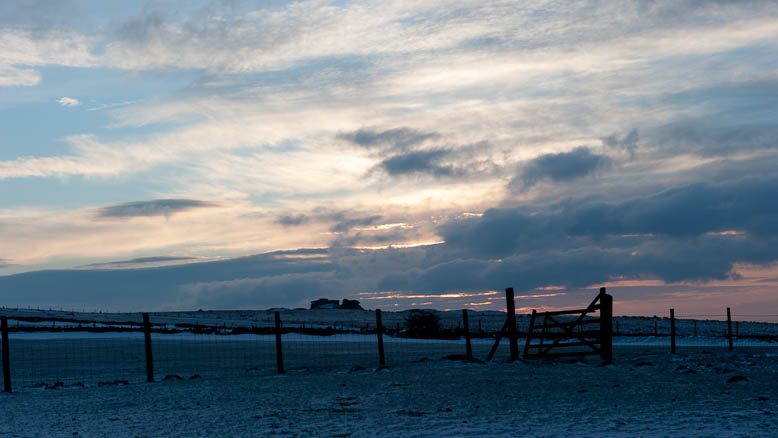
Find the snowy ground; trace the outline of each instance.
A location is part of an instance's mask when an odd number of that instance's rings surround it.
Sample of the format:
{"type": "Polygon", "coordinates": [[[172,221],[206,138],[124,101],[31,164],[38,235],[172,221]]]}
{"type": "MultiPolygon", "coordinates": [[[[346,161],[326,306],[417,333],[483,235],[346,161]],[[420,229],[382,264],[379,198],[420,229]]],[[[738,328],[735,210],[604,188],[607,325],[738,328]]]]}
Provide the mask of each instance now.
{"type": "Polygon", "coordinates": [[[778,357],[773,350],[731,354],[721,352],[684,355],[624,353],[617,348],[615,365],[603,367],[594,358],[585,363],[501,363],[477,364],[447,361],[436,361],[400,366],[376,372],[373,368],[352,372],[345,369],[323,372],[296,371],[290,374],[180,380],[114,386],[28,390],[0,396],[0,436],[19,437],[48,436],[182,436],[448,436],[776,436],[778,432],[778,357]]]}
{"type": "MultiPolygon", "coordinates": [[[[276,374],[274,335],[152,334],[156,383],[143,383],[146,377],[143,335],[139,332],[100,333],[83,331],[10,333],[14,394],[0,394],[0,436],[232,436],[499,436],[712,436],[778,436],[778,343],[767,339],[735,338],[735,352],[729,354],[722,321],[679,321],[678,355],[669,355],[669,336],[649,336],[666,332],[668,320],[653,318],[615,318],[622,332],[635,336],[614,336],[614,364],[604,367],[591,355],[587,362],[507,363],[509,345],[503,340],[493,363],[483,364],[441,360],[445,355],[464,355],[464,340],[428,340],[383,336],[389,369],[378,371],[377,336],[358,330],[374,322],[375,312],[283,310],[284,327],[340,327],[353,332],[320,337],[295,333],[283,334],[285,375],[276,374]]],[[[209,324],[236,327],[266,326],[272,323],[272,311],[152,313],[152,322],[167,324],[209,324]]],[[[93,314],[5,309],[1,312],[9,317],[33,315],[60,321],[22,321],[24,325],[52,328],[108,325],[113,321],[140,322],[140,314],[93,314]]],[[[470,319],[473,332],[480,322],[484,332],[500,328],[506,314],[498,312],[472,312],[470,319]]],[[[738,329],[745,334],[778,334],[777,324],[740,322],[738,329]]],[[[494,340],[475,337],[472,347],[476,358],[484,359],[494,340]]],[[[386,328],[403,324],[407,313],[384,313],[386,328]]],[[[444,327],[456,327],[461,312],[439,312],[444,327]]],[[[528,321],[518,317],[519,328],[528,321]]]]}
{"type": "MultiPolygon", "coordinates": [[[[146,381],[144,334],[137,332],[103,333],[77,332],[15,332],[10,334],[12,382],[16,391],[26,391],[59,382],[65,386],[96,386],[103,382],[126,380],[132,384],[146,381]]],[[[158,379],[172,374],[187,378],[195,374],[205,378],[237,377],[251,375],[271,375],[277,373],[275,335],[201,335],[186,333],[167,335],[154,333],[152,339],[154,372],[158,379]]],[[[335,372],[357,366],[368,368],[379,366],[376,334],[340,334],[329,336],[316,336],[290,333],[282,336],[284,366],[291,371],[305,369],[314,372],[335,372]]],[[[436,361],[450,355],[462,355],[466,352],[464,339],[452,340],[400,338],[383,335],[386,362],[393,367],[407,366],[423,360],[436,361]]],[[[669,339],[665,337],[621,337],[614,337],[614,346],[620,354],[669,352],[669,339]]],[[[683,337],[677,340],[678,353],[696,353],[704,351],[724,352],[728,348],[725,338],[683,337]]],[[[764,351],[778,354],[778,343],[745,338],[736,344],[736,352],[764,351]]],[[[475,358],[485,360],[495,340],[487,338],[472,339],[472,350],[475,358]]],[[[503,340],[496,352],[495,361],[510,358],[508,340],[503,340]]],[[[518,346],[523,350],[523,339],[518,346]]],[[[580,347],[574,351],[587,350],[580,347]]]]}

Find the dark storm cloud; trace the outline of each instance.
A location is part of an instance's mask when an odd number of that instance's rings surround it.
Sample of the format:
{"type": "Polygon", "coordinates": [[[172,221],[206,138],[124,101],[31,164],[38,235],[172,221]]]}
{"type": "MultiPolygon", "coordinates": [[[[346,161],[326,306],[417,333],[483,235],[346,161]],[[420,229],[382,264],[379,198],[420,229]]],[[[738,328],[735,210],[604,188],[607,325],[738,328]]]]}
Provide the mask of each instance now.
{"type": "MultiPolygon", "coordinates": [[[[289,279],[299,275],[315,273],[323,278],[339,268],[327,260],[316,259],[312,260],[282,257],[297,254],[326,256],[326,250],[309,250],[277,252],[233,259],[162,267],[127,269],[60,270],[38,271],[0,277],[0,287],[4,292],[4,298],[16,304],[44,302],[69,308],[97,303],[103,306],[128,310],[157,308],[161,306],[184,307],[186,300],[180,302],[179,294],[184,286],[189,285],[191,291],[192,285],[210,283],[229,283],[240,279],[263,278],[289,279]],[[57,291],[56,297],[51,295],[52,289],[57,291]]],[[[253,302],[257,305],[294,305],[298,302],[293,299],[284,300],[278,296],[272,297],[272,302],[258,295],[253,302]]],[[[291,297],[297,294],[304,294],[305,290],[288,288],[287,292],[291,297]]],[[[184,297],[189,300],[192,294],[187,292],[184,297]]],[[[278,286],[276,290],[280,293],[282,289],[278,286]]]]}
{"type": "Polygon", "coordinates": [[[650,196],[640,197],[619,202],[606,202],[599,198],[572,199],[541,208],[519,207],[487,210],[481,218],[446,224],[438,230],[449,244],[485,255],[498,256],[543,248],[559,250],[590,241],[605,245],[601,240],[611,236],[638,235],[655,235],[686,239],[723,231],[742,231],[754,236],[778,237],[778,205],[775,201],[775,195],[778,191],[778,178],[750,178],[719,184],[693,184],[664,191],[650,196]]]}
{"type": "Polygon", "coordinates": [[[437,176],[452,176],[456,170],[450,165],[439,164],[441,160],[449,155],[450,151],[441,149],[433,150],[416,151],[395,155],[382,161],[379,165],[391,176],[405,175],[417,173],[425,173],[437,176]]]}
{"type": "Polygon", "coordinates": [[[778,187],[778,179],[747,178],[739,181],[720,184],[709,184],[701,183],[673,189],[651,196],[614,204],[598,202],[575,206],[568,214],[573,214],[576,219],[575,224],[570,230],[575,235],[631,234],[649,233],[680,237],[698,236],[703,233],[730,230],[740,230],[756,235],[776,235],[778,231],[778,204],[775,200],[778,187]]]}
{"type": "Polygon", "coordinates": [[[542,155],[524,164],[521,169],[519,175],[510,183],[511,189],[518,190],[529,187],[544,179],[549,179],[555,182],[574,180],[590,174],[599,169],[609,166],[611,162],[607,156],[594,153],[587,147],[581,146],[569,152],[542,155]]]}
{"type": "Polygon", "coordinates": [[[310,221],[309,217],[303,214],[299,214],[297,215],[286,215],[282,216],[278,219],[278,223],[285,226],[297,226],[301,225],[310,221]]]}
{"type": "Polygon", "coordinates": [[[348,141],[354,144],[367,148],[388,148],[404,150],[420,144],[429,139],[439,138],[440,134],[433,132],[426,132],[404,127],[402,128],[390,129],[381,131],[363,128],[353,132],[339,134],[337,138],[348,141]]]}
{"type": "Polygon", "coordinates": [[[409,269],[388,274],[378,282],[379,290],[401,290],[412,291],[435,290],[439,293],[467,290],[501,289],[507,285],[513,285],[523,290],[530,290],[541,286],[558,285],[573,288],[600,284],[615,278],[630,279],[661,279],[669,282],[722,280],[730,277],[733,264],[737,262],[766,263],[778,258],[778,250],[774,245],[778,242],[775,238],[763,241],[740,236],[728,237],[707,236],[694,240],[674,240],[666,239],[652,240],[633,248],[607,248],[595,245],[589,245],[562,251],[550,250],[511,255],[500,259],[466,258],[453,259],[424,268],[409,269]]]}
{"type": "Polygon", "coordinates": [[[225,281],[185,284],[179,287],[178,299],[181,304],[190,308],[204,308],[216,309],[276,307],[280,302],[288,306],[307,307],[312,297],[339,296],[343,293],[339,289],[340,283],[328,272],[288,274],[255,278],[244,278],[225,281]]]}
{"type": "Polygon", "coordinates": [[[514,207],[487,210],[482,217],[444,224],[438,231],[447,243],[434,251],[444,252],[429,266],[386,274],[378,287],[389,290],[408,288],[423,290],[434,285],[441,291],[472,288],[497,287],[508,283],[528,288],[554,284],[578,288],[618,278],[654,278],[670,282],[687,281],[704,281],[729,278],[735,263],[768,264],[778,259],[778,206],[774,198],[778,190],[778,176],[763,178],[745,178],[719,183],[700,183],[681,186],[650,195],[617,202],[606,202],[596,196],[572,199],[549,205],[514,207]]]}
{"type": "Polygon", "coordinates": [[[169,216],[177,213],[196,209],[214,207],[218,205],[216,203],[187,199],[159,199],[158,200],[131,202],[105,207],[99,210],[98,217],[103,218],[125,218],[140,217],[169,216]]]}

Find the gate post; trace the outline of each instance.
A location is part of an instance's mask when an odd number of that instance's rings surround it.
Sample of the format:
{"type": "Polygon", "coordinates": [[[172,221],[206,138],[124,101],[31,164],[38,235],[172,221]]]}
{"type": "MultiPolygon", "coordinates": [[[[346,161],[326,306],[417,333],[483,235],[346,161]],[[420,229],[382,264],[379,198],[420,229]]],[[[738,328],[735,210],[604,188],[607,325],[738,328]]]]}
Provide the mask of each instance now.
{"type": "Polygon", "coordinates": [[[468,313],[468,309],[463,309],[462,314],[463,312],[463,319],[464,333],[466,344],[466,355],[468,360],[472,360],[473,356],[470,335],[469,328],[468,313]]]}
{"type": "Polygon", "coordinates": [[[7,317],[2,315],[0,326],[1,324],[2,338],[2,364],[3,370],[4,392],[11,393],[12,391],[11,375],[10,370],[10,351],[8,335],[8,330],[7,317]]]}
{"type": "Polygon", "coordinates": [[[731,312],[729,306],[727,309],[727,324],[728,334],[727,332],[728,341],[729,351],[733,351],[733,339],[732,335],[731,316],[731,312]]]}
{"type": "Polygon", "coordinates": [[[145,346],[146,362],[147,378],[147,382],[154,382],[153,359],[152,353],[151,336],[151,326],[149,318],[149,313],[143,313],[144,334],[145,346]]]}
{"type": "Polygon", "coordinates": [[[671,354],[676,354],[676,336],[675,321],[674,310],[672,307],[670,310],[670,320],[671,342],[671,354]]]}
{"type": "Polygon", "coordinates": [[[507,307],[508,329],[510,350],[511,360],[514,361],[518,360],[518,355],[517,332],[515,315],[514,288],[506,288],[505,292],[506,296],[507,307]]]}
{"type": "Polygon", "coordinates": [[[613,336],[612,331],[613,305],[613,296],[606,294],[606,288],[602,287],[600,290],[600,326],[601,348],[601,356],[604,362],[611,362],[613,357],[612,350],[612,340],[613,336]]]}
{"type": "Polygon", "coordinates": [[[277,370],[280,375],[285,373],[283,362],[282,346],[281,331],[281,325],[280,312],[276,311],[274,314],[275,330],[276,357],[277,361],[277,370]]]}

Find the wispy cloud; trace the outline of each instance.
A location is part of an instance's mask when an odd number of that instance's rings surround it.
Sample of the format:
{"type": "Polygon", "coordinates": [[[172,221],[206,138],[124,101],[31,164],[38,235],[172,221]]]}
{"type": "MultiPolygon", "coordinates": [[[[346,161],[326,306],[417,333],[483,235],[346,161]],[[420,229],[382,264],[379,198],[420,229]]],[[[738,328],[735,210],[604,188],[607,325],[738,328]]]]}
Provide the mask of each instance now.
{"type": "Polygon", "coordinates": [[[149,257],[143,257],[126,260],[100,263],[94,263],[78,267],[80,269],[120,269],[143,268],[185,263],[190,263],[198,259],[194,257],[168,256],[153,256],[149,257]]]}
{"type": "Polygon", "coordinates": [[[441,160],[450,152],[442,149],[435,149],[433,150],[415,151],[394,155],[382,161],[380,165],[391,176],[427,173],[437,176],[451,176],[454,172],[453,166],[441,164],[441,160]]]}
{"type": "Polygon", "coordinates": [[[299,214],[295,215],[284,215],[278,218],[279,223],[285,226],[298,226],[306,223],[310,221],[310,217],[303,214],[299,214]]]}
{"type": "Polygon", "coordinates": [[[81,103],[78,99],[67,97],[62,97],[57,101],[61,106],[66,107],[75,107],[81,105],[81,103]]]}
{"type": "Polygon", "coordinates": [[[217,206],[215,203],[188,199],[156,199],[158,200],[131,202],[101,208],[98,213],[98,218],[125,218],[162,216],[169,217],[175,214],[196,209],[209,208],[217,206]]]}
{"type": "Polygon", "coordinates": [[[36,32],[14,28],[9,29],[0,27],[0,86],[33,86],[38,84],[41,79],[40,72],[35,68],[47,65],[54,65],[80,67],[97,65],[96,57],[90,52],[94,42],[86,37],[73,32],[58,31],[36,32]]]}
{"type": "Polygon", "coordinates": [[[404,150],[417,145],[429,139],[434,139],[440,136],[438,133],[421,131],[410,128],[404,127],[384,130],[368,129],[362,128],[356,131],[338,134],[338,138],[343,139],[360,146],[368,148],[384,148],[404,150]]]}

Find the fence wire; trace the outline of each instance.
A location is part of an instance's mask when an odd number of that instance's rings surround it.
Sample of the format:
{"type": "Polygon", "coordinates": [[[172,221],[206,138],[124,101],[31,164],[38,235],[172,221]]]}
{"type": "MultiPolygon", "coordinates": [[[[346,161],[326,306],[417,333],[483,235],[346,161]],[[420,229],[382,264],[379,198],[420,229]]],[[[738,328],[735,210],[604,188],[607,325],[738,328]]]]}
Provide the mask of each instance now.
{"type": "MultiPolygon", "coordinates": [[[[10,363],[11,379],[16,390],[74,388],[92,386],[138,383],[147,381],[146,346],[140,317],[131,317],[124,324],[101,320],[90,323],[47,320],[43,318],[14,320],[12,315],[9,319],[10,363]]],[[[278,371],[275,319],[269,313],[265,315],[220,320],[172,314],[151,315],[151,349],[155,381],[182,380],[274,375],[278,371]]],[[[341,314],[334,311],[326,317],[303,320],[281,311],[281,330],[282,368],[288,373],[373,371],[379,369],[378,330],[374,312],[343,313],[353,318],[335,319],[341,314]]],[[[711,315],[680,315],[674,319],[676,352],[680,354],[704,351],[727,351],[731,341],[733,350],[775,349],[778,345],[778,315],[733,315],[729,324],[724,313],[711,315]],[[754,318],[772,318],[777,322],[753,322],[754,318]]],[[[466,352],[464,323],[450,312],[437,321],[435,330],[425,333],[413,333],[406,314],[385,313],[382,336],[385,363],[391,367],[434,365],[442,360],[464,360],[466,352]]],[[[670,352],[672,339],[671,320],[666,317],[614,317],[612,330],[614,357],[627,352],[670,352]]],[[[485,360],[505,320],[505,314],[487,315],[470,312],[469,331],[473,357],[477,360],[485,360]]],[[[522,352],[529,325],[529,315],[517,315],[518,347],[522,352]]],[[[510,359],[508,338],[503,338],[496,349],[495,362],[510,359]]]]}

